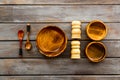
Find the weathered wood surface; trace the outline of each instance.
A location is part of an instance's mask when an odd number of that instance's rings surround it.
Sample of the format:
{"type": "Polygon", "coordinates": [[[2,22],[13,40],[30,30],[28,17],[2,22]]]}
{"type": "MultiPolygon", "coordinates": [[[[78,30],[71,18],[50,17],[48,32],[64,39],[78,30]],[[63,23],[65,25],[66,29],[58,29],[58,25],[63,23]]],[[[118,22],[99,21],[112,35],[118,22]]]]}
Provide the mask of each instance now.
{"type": "Polygon", "coordinates": [[[120,14],[119,16],[120,12],[120,5],[75,5],[77,6],[71,5],[67,5],[69,6],[63,5],[46,5],[42,6],[44,5],[30,6],[18,6],[13,5],[9,6],[0,6],[0,15],[1,13],[0,17],[0,19],[1,17],[0,22],[47,22],[45,21],[52,22],[71,22],[73,20],[82,20],[84,22],[88,22],[94,19],[98,19],[102,20],[106,22],[120,22],[120,14]]]}
{"type": "Polygon", "coordinates": [[[32,75],[38,75],[36,74],[41,75],[39,74],[44,75],[42,74],[47,75],[51,75],[49,74],[56,75],[70,75],[74,74],[74,75],[78,74],[76,75],[85,74],[100,74],[98,75],[103,74],[115,74],[113,75],[118,74],[120,74],[120,67],[119,69],[120,63],[120,58],[107,58],[102,62],[94,64],[96,63],[92,63],[87,60],[87,59],[83,58],[79,60],[63,59],[1,59],[0,62],[0,75],[25,75],[23,74],[32,75]]]}
{"type": "Polygon", "coordinates": [[[95,0],[89,1],[91,0],[51,0],[53,1],[45,0],[0,0],[0,4],[120,4],[120,0],[95,0]]]}
{"type": "Polygon", "coordinates": [[[100,76],[96,75],[93,76],[89,75],[91,76],[87,75],[88,76],[83,75],[79,76],[81,75],[69,75],[61,76],[55,75],[57,76],[0,76],[0,79],[3,80],[119,80],[120,76],[119,75],[115,76],[104,76],[106,75],[102,76],[104,75],[100,76]]]}
{"type": "MultiPolygon", "coordinates": [[[[5,42],[1,41],[0,44],[0,58],[18,58],[19,42],[17,41],[5,42]]],[[[107,56],[105,56],[110,58],[110,57],[114,58],[112,57],[116,58],[120,57],[120,44],[119,46],[120,42],[120,41],[104,41],[102,42],[106,45],[107,49],[107,56]]],[[[37,48],[36,49],[36,45],[35,41],[32,41],[32,43],[33,47],[31,51],[26,51],[24,45],[26,43],[23,43],[23,53],[25,54],[23,54],[25,58],[45,58],[46,60],[46,57],[45,57],[41,54],[39,52],[37,48]]],[[[67,58],[69,59],[71,54],[69,53],[71,53],[70,50],[71,52],[70,41],[68,41],[68,44],[66,49],[60,56],[56,57],[56,59],[59,58],[67,58]]],[[[81,41],[81,55],[82,57],[86,57],[85,54],[85,50],[84,52],[86,45],[91,41],[81,41]]]]}
{"type": "MultiPolygon", "coordinates": [[[[20,24],[18,23],[14,24],[16,23],[12,24],[13,23],[9,24],[11,23],[5,24],[6,23],[1,23],[0,26],[0,40],[18,40],[17,33],[19,29],[22,29],[26,31],[26,24],[20,24]]],[[[35,40],[36,38],[37,33],[44,27],[48,25],[55,25],[60,27],[66,34],[68,38],[68,40],[71,40],[71,24],[70,22],[66,23],[58,23],[52,22],[54,23],[41,23],[31,24],[31,34],[30,36],[31,40],[35,40]]],[[[108,31],[107,35],[105,39],[113,39],[117,40],[115,39],[120,39],[120,29],[119,27],[120,23],[105,23],[108,27],[108,31]]],[[[89,23],[84,23],[83,21],[82,25],[82,29],[81,27],[82,31],[82,38],[80,39],[85,40],[89,40],[89,39],[86,34],[86,25],[89,23]]],[[[26,40],[26,32],[25,35],[24,40],[26,40]]]]}
{"type": "MultiPolygon", "coordinates": [[[[119,29],[120,21],[120,0],[66,0],[51,0],[53,1],[45,0],[0,0],[0,80],[57,80],[91,80],[119,80],[120,76],[120,67],[119,69],[120,63],[120,27],[119,29]],[[41,29],[45,26],[49,25],[52,24],[59,26],[65,32],[68,37],[68,42],[67,49],[59,56],[55,58],[47,58],[40,54],[39,53],[36,47],[35,41],[36,35],[40,29],[41,29]],[[103,20],[108,27],[109,29],[107,37],[102,42],[106,45],[107,49],[107,58],[103,61],[99,63],[92,63],[87,59],[85,55],[84,50],[86,46],[90,40],[87,36],[85,32],[85,27],[88,23],[89,21],[96,19],[103,20]],[[82,20],[82,32],[81,47],[81,51],[82,59],[78,60],[71,60],[70,57],[71,25],[71,21],[74,20],[82,20]],[[27,23],[31,23],[32,27],[32,32],[30,37],[32,41],[33,47],[34,48],[30,51],[25,51],[25,48],[23,48],[24,55],[23,59],[18,58],[18,52],[19,44],[17,36],[17,31],[20,29],[26,30],[26,25],[27,23]]],[[[26,36],[25,34],[24,41],[25,39],[26,41],[26,36]]],[[[25,45],[25,41],[24,42],[25,45]]]]}

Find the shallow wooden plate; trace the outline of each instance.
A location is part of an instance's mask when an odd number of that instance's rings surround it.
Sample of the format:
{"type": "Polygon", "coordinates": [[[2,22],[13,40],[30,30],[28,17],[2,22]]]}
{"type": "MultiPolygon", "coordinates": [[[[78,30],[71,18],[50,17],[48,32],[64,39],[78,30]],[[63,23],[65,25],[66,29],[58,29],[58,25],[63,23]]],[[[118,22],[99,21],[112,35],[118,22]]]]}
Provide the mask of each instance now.
{"type": "Polygon", "coordinates": [[[46,56],[50,57],[54,57],[59,55],[60,54],[65,50],[67,42],[67,38],[65,34],[61,29],[56,26],[51,25],[46,27],[45,27],[41,30],[40,31],[37,36],[36,41],[37,46],[40,52],[46,56]]]}

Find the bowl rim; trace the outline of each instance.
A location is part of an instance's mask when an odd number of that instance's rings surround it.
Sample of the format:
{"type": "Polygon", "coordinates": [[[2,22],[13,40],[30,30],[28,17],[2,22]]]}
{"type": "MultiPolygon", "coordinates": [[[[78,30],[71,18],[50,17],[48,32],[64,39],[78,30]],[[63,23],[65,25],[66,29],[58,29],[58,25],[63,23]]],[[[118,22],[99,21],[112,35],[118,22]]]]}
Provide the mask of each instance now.
{"type": "Polygon", "coordinates": [[[98,41],[104,39],[106,37],[108,30],[108,29],[104,22],[100,20],[93,20],[89,23],[88,24],[86,27],[86,32],[88,36],[90,39],[98,41]],[[105,29],[105,33],[102,37],[101,39],[96,38],[96,39],[92,37],[91,36],[88,31],[89,31],[90,25],[96,22],[97,22],[98,22],[104,25],[105,29]]]}
{"type": "Polygon", "coordinates": [[[64,31],[60,28],[58,27],[60,26],[52,25],[48,25],[46,26],[45,26],[41,29],[40,30],[37,34],[36,39],[36,46],[40,53],[48,57],[55,57],[59,55],[66,49],[67,45],[67,37],[64,31]],[[54,27],[60,30],[60,32],[61,30],[64,35],[64,37],[65,41],[63,42],[64,46],[64,48],[62,45],[63,49],[58,53],[55,54],[57,55],[50,55],[46,54],[42,51],[41,50],[38,46],[37,41],[37,37],[38,39],[39,33],[44,29],[49,27],[54,27]]]}
{"type": "Polygon", "coordinates": [[[94,41],[89,43],[88,43],[87,47],[86,45],[85,53],[89,60],[93,62],[100,62],[104,60],[106,56],[106,46],[101,42],[94,41]],[[89,46],[93,44],[100,44],[105,50],[105,52],[102,58],[97,60],[91,59],[88,54],[90,54],[88,52],[88,48],[91,47],[89,46]]]}

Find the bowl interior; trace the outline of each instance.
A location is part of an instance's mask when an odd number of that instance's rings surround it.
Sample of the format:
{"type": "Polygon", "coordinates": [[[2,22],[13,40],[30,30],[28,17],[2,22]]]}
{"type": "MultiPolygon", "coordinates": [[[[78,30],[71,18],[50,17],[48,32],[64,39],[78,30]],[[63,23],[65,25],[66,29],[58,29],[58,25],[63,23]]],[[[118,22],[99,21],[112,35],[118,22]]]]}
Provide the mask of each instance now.
{"type": "Polygon", "coordinates": [[[106,27],[103,23],[99,22],[95,22],[91,23],[88,27],[88,32],[87,30],[88,34],[88,35],[91,39],[96,40],[100,40],[104,38],[106,34],[106,27]]]}
{"type": "Polygon", "coordinates": [[[44,28],[38,33],[37,40],[37,45],[41,52],[45,54],[46,55],[52,55],[52,56],[56,54],[58,54],[62,52],[63,48],[65,48],[67,42],[66,37],[63,31],[59,28],[55,26],[48,26],[44,28]]]}
{"type": "Polygon", "coordinates": [[[40,52],[49,57],[54,57],[59,55],[65,50],[66,46],[66,40],[61,47],[55,52],[50,52],[52,51],[48,52],[45,52],[41,50],[40,51],[40,52]]]}
{"type": "Polygon", "coordinates": [[[102,60],[105,56],[105,46],[104,48],[103,44],[99,43],[90,43],[92,44],[88,45],[86,52],[87,56],[90,60],[94,62],[98,62],[102,60]]]}

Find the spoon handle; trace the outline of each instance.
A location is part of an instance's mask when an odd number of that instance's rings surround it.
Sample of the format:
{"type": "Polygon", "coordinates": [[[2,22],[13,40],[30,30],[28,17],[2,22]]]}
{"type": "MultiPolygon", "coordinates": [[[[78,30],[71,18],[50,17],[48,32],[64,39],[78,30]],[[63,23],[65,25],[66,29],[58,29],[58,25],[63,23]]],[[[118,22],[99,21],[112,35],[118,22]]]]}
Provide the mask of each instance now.
{"type": "Polygon", "coordinates": [[[31,28],[29,23],[28,25],[27,23],[27,32],[31,33],[30,32],[30,28],[31,28]]]}
{"type": "Polygon", "coordinates": [[[20,40],[20,45],[19,52],[19,56],[22,57],[23,56],[22,47],[22,40],[20,40]]]}
{"type": "Polygon", "coordinates": [[[31,27],[30,24],[27,24],[27,41],[29,41],[30,40],[29,35],[30,35],[30,31],[31,27]]]}
{"type": "Polygon", "coordinates": [[[22,48],[19,48],[19,57],[22,57],[23,55],[23,53],[22,48]]]}

